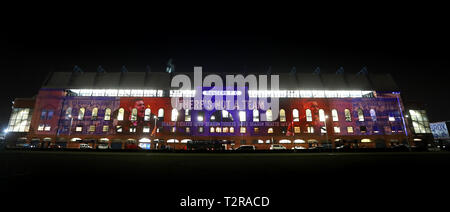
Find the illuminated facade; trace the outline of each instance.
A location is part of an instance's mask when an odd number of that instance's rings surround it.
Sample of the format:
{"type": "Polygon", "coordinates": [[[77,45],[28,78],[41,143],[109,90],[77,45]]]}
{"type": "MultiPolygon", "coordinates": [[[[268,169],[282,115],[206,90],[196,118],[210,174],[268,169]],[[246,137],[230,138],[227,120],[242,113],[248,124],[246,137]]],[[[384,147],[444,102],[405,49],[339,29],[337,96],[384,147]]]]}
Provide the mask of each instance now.
{"type": "MultiPolygon", "coordinates": [[[[171,74],[152,72],[95,73],[55,72],[46,81],[35,99],[28,101],[28,106],[14,105],[8,130],[10,145],[23,142],[42,147],[55,144],[68,148],[78,148],[81,143],[87,143],[94,147],[104,143],[114,149],[132,148],[134,144],[144,149],[159,149],[169,147],[179,149],[200,148],[214,143],[225,149],[237,148],[241,145],[255,145],[257,149],[268,149],[273,144],[281,144],[289,149],[297,147],[309,148],[317,146],[336,147],[342,145],[347,145],[353,148],[384,148],[396,144],[413,142],[409,121],[405,119],[405,110],[397,87],[389,75],[362,74],[358,75],[334,74],[280,74],[280,91],[250,90],[246,87],[243,91],[223,91],[220,95],[246,95],[246,104],[249,97],[279,97],[278,117],[273,117],[273,111],[249,107],[229,110],[189,110],[172,108],[171,97],[194,97],[196,90],[175,90],[170,87],[171,74]],[[264,114],[265,121],[261,118],[264,114]]],[[[422,122],[413,126],[412,130],[419,130],[428,123],[422,122]]],[[[212,95],[211,91],[203,91],[202,95],[212,95]]],[[[422,129],[426,134],[429,126],[422,129]]],[[[192,73],[184,73],[190,77],[192,73]]],[[[188,102],[192,105],[197,103],[188,102]]]]}

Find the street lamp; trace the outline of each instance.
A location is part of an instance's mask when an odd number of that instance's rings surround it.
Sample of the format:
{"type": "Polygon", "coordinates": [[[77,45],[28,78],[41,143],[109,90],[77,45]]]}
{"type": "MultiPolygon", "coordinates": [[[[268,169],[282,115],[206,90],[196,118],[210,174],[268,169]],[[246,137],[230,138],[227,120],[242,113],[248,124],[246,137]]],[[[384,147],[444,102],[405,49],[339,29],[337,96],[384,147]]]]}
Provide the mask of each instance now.
{"type": "MultiPolygon", "coordinates": [[[[325,127],[326,141],[328,144],[328,133],[327,126],[326,122],[328,118],[328,115],[325,115],[324,123],[325,127]]],[[[331,145],[331,150],[333,150],[332,143],[331,145]]]]}

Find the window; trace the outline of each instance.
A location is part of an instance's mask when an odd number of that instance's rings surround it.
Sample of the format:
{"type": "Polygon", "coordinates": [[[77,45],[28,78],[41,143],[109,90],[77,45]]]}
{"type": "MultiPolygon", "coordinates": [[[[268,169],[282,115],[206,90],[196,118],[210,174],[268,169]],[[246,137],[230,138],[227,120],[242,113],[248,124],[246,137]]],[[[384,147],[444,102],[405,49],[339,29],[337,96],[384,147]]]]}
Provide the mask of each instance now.
{"type": "Polygon", "coordinates": [[[230,128],[229,132],[232,133],[234,133],[234,127],[230,127],[230,128]]]}
{"type": "Polygon", "coordinates": [[[29,130],[32,114],[31,116],[32,112],[33,111],[28,108],[14,108],[11,115],[8,125],[8,127],[7,131],[10,132],[28,132],[29,130]]]}
{"type": "Polygon", "coordinates": [[[312,120],[312,114],[310,109],[306,109],[306,121],[311,122],[312,120]]]}
{"type": "Polygon", "coordinates": [[[239,111],[239,119],[241,122],[245,122],[246,120],[246,111],[239,111]]]}
{"type": "Polygon", "coordinates": [[[39,124],[37,131],[38,130],[39,131],[43,131],[44,129],[44,124],[39,124]]]}
{"type": "Polygon", "coordinates": [[[122,108],[120,108],[118,112],[118,117],[116,118],[120,121],[123,121],[124,117],[124,109],[122,108]]]}
{"type": "Polygon", "coordinates": [[[354,128],[350,126],[348,127],[347,128],[347,132],[350,134],[354,133],[353,129],[354,128]]]}
{"type": "Polygon", "coordinates": [[[286,120],[286,116],[285,111],[286,110],[282,109],[280,111],[280,122],[285,122],[286,120]]]}
{"type": "Polygon", "coordinates": [[[345,121],[350,122],[351,122],[351,113],[349,109],[345,109],[344,111],[345,115],[345,121]]]}
{"type": "Polygon", "coordinates": [[[370,109],[370,114],[372,121],[376,121],[377,120],[376,113],[374,109],[370,109]]]}
{"type": "Polygon", "coordinates": [[[149,133],[150,131],[150,127],[148,126],[144,126],[143,129],[143,133],[149,133]]]}
{"type": "Polygon", "coordinates": [[[360,126],[360,132],[362,133],[366,133],[367,131],[367,130],[366,126],[360,126]]]}
{"type": "Polygon", "coordinates": [[[131,114],[130,121],[136,121],[137,119],[137,108],[133,108],[131,112],[131,114]]]}
{"type": "Polygon", "coordinates": [[[190,122],[191,120],[191,110],[187,109],[185,109],[185,120],[186,122],[190,122]]]}
{"type": "Polygon", "coordinates": [[[321,131],[322,134],[323,132],[323,134],[327,133],[327,130],[325,126],[321,126],[323,127],[320,127],[321,131]]]}
{"type": "Polygon", "coordinates": [[[294,122],[298,122],[299,120],[299,111],[297,109],[293,109],[293,120],[294,122]]]}
{"type": "Polygon", "coordinates": [[[259,122],[259,111],[256,109],[254,109],[253,112],[253,122],[259,122]]]}
{"type": "Polygon", "coordinates": [[[46,115],[47,111],[46,110],[42,110],[41,113],[40,121],[41,120],[45,120],[46,119],[46,115]]]}
{"type": "Polygon", "coordinates": [[[49,110],[47,114],[47,120],[51,120],[53,116],[54,113],[53,110],[49,110]]]}
{"type": "Polygon", "coordinates": [[[246,133],[246,127],[240,127],[240,133],[246,133]]]}
{"type": "Polygon", "coordinates": [[[361,123],[362,122],[364,121],[364,117],[363,110],[362,109],[358,109],[357,111],[358,115],[358,119],[361,123]]]}
{"type": "Polygon", "coordinates": [[[172,127],[171,130],[172,133],[175,133],[176,131],[176,127],[172,127]]]}
{"type": "Polygon", "coordinates": [[[210,127],[210,133],[214,133],[215,132],[215,128],[214,127],[210,127]]]}
{"type": "Polygon", "coordinates": [[[111,109],[110,108],[106,108],[105,113],[104,120],[108,121],[109,120],[110,120],[111,113],[111,109]]]}
{"type": "Polygon", "coordinates": [[[85,109],[86,108],[80,108],[79,111],[78,116],[78,120],[83,120],[84,119],[85,109]]]}
{"type": "Polygon", "coordinates": [[[426,114],[425,110],[409,110],[409,111],[413,126],[413,129],[415,133],[431,133],[429,122],[426,114]]]}
{"type": "Polygon", "coordinates": [[[307,127],[307,132],[310,133],[314,133],[314,127],[310,126],[307,127]]]}
{"type": "Polygon", "coordinates": [[[216,133],[221,133],[221,128],[220,127],[216,127],[216,133]]]}
{"type": "Polygon", "coordinates": [[[116,132],[122,132],[123,129],[121,125],[117,125],[119,126],[116,126],[116,132]]]}
{"type": "Polygon", "coordinates": [[[300,132],[300,127],[294,127],[294,133],[300,133],[301,131],[300,132]]]}
{"type": "Polygon", "coordinates": [[[394,114],[391,112],[389,112],[389,121],[394,122],[395,120],[394,114]]]}
{"type": "Polygon", "coordinates": [[[77,132],[82,132],[82,126],[77,126],[75,130],[77,132]]]}
{"type": "Polygon", "coordinates": [[[319,109],[319,121],[324,122],[325,120],[325,114],[323,109],[319,109]]]}
{"type": "Polygon", "coordinates": [[[229,128],[227,127],[223,127],[222,132],[224,133],[228,133],[229,128]]]}
{"type": "Polygon", "coordinates": [[[270,109],[266,111],[266,121],[272,121],[272,112],[270,109]]]}
{"type": "Polygon", "coordinates": [[[151,117],[151,110],[152,109],[149,108],[145,109],[144,114],[144,121],[150,121],[151,117]]]}
{"type": "Polygon", "coordinates": [[[129,132],[134,133],[136,132],[136,127],[133,126],[129,128],[129,132]]]}
{"type": "Polygon", "coordinates": [[[210,120],[211,121],[215,121],[216,120],[215,115],[211,115],[210,120]]]}
{"type": "Polygon", "coordinates": [[[339,134],[340,132],[340,127],[336,126],[334,128],[334,133],[339,134]]]}
{"type": "Polygon", "coordinates": [[[202,122],[203,122],[204,118],[204,112],[198,112],[197,117],[197,121],[202,122]]]}
{"type": "Polygon", "coordinates": [[[273,128],[269,128],[268,131],[269,134],[272,134],[273,132],[273,128]]]}
{"type": "Polygon", "coordinates": [[[172,109],[171,120],[172,121],[177,121],[178,114],[178,110],[176,109],[172,109]]]}
{"type": "Polygon", "coordinates": [[[91,118],[93,120],[97,120],[98,112],[98,108],[93,108],[91,118]]]}
{"type": "Polygon", "coordinates": [[[190,133],[190,127],[186,127],[185,130],[186,133],[190,133]]]}
{"type": "Polygon", "coordinates": [[[65,114],[65,118],[68,119],[72,118],[71,112],[72,114],[72,108],[70,107],[69,106],[66,110],[65,114]]]}
{"type": "Polygon", "coordinates": [[[259,133],[259,127],[255,127],[254,129],[254,133],[259,133]]]}
{"type": "Polygon", "coordinates": [[[198,127],[198,133],[203,133],[204,129],[203,127],[198,127]]]}
{"type": "Polygon", "coordinates": [[[161,107],[158,111],[158,118],[163,118],[164,116],[164,109],[162,108],[161,107]]]}
{"type": "Polygon", "coordinates": [[[335,122],[339,121],[338,116],[337,110],[336,109],[332,109],[332,120],[335,122]]]}
{"type": "Polygon", "coordinates": [[[94,132],[96,127],[94,126],[96,125],[90,125],[89,130],[89,132],[94,132]]]}
{"type": "Polygon", "coordinates": [[[104,125],[102,131],[104,132],[108,132],[109,130],[109,126],[108,125],[104,125]]]}
{"type": "Polygon", "coordinates": [[[379,131],[378,126],[374,125],[373,128],[373,132],[375,133],[379,133],[379,131]]]}

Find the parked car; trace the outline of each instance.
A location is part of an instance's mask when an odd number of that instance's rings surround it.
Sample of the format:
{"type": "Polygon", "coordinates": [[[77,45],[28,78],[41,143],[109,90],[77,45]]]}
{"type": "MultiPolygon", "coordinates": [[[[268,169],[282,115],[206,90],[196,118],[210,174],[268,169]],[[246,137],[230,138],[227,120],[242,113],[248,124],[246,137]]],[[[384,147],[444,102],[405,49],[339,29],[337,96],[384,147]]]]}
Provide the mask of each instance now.
{"type": "Polygon", "coordinates": [[[270,146],[270,150],[286,150],[286,147],[283,146],[279,144],[273,144],[270,146]]]}
{"type": "Polygon", "coordinates": [[[61,146],[60,145],[52,144],[53,145],[49,145],[48,148],[51,149],[61,149],[61,146]]]}
{"type": "Polygon", "coordinates": [[[78,148],[83,149],[92,149],[92,148],[89,144],[85,144],[84,143],[80,144],[80,147],[78,148]]]}
{"type": "Polygon", "coordinates": [[[254,145],[243,145],[239,146],[236,150],[239,151],[251,151],[256,150],[256,149],[254,145]]]}
{"type": "Polygon", "coordinates": [[[342,146],[337,146],[336,149],[337,149],[340,150],[338,149],[344,150],[351,149],[349,145],[340,145],[342,146]]]}
{"type": "Polygon", "coordinates": [[[307,149],[305,147],[301,146],[295,146],[290,149],[296,150],[307,149]]]}
{"type": "Polygon", "coordinates": [[[110,148],[109,144],[98,144],[97,147],[97,149],[105,150],[106,149],[110,149],[110,148]]]}

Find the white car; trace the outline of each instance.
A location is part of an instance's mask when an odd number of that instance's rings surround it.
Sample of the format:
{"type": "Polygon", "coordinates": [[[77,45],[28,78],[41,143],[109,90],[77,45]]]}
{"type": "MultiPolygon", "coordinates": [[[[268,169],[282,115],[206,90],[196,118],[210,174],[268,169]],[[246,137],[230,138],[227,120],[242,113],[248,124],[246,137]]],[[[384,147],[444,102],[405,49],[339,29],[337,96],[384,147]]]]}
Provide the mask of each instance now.
{"type": "Polygon", "coordinates": [[[97,147],[97,149],[101,149],[102,150],[106,149],[110,149],[109,145],[107,144],[98,144],[97,147]]]}
{"type": "Polygon", "coordinates": [[[286,147],[283,146],[279,144],[273,144],[270,146],[270,150],[286,150],[286,147]]]}
{"type": "Polygon", "coordinates": [[[301,149],[307,149],[305,147],[301,146],[295,146],[290,149],[292,149],[296,150],[301,149]]]}
{"type": "Polygon", "coordinates": [[[92,149],[92,147],[88,144],[80,144],[80,147],[78,148],[83,149],[92,149]]]}

